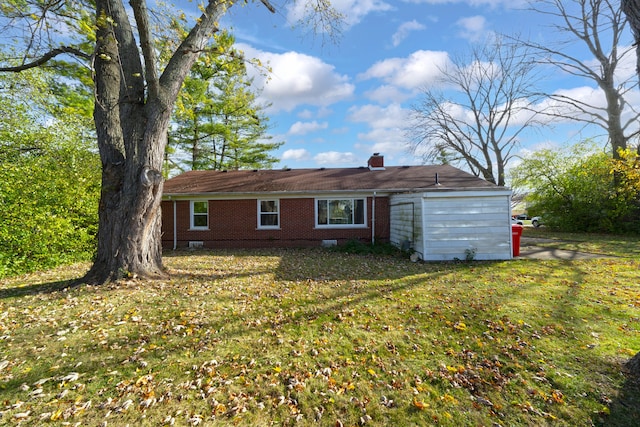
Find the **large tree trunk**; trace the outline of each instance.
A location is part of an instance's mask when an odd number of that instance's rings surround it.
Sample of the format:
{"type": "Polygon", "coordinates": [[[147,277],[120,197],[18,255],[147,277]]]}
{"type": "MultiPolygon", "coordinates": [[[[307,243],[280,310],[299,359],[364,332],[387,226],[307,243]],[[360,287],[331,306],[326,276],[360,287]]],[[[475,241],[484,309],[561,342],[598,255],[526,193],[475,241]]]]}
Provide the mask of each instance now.
{"type": "Polygon", "coordinates": [[[95,103],[94,116],[102,165],[102,188],[99,212],[99,226],[97,251],[93,266],[84,279],[89,282],[102,283],[129,275],[158,276],[163,274],[162,262],[160,205],[162,190],[162,156],[166,142],[166,135],[170,109],[163,112],[157,106],[159,99],[149,99],[146,104],[142,63],[125,10],[121,1],[97,1],[97,20],[98,24],[95,65],[95,103]],[[112,19],[100,19],[104,16],[112,19]]]}
{"type": "MultiPolygon", "coordinates": [[[[636,49],[636,72],[640,78],[640,0],[622,0],[621,4],[623,10],[627,17],[628,22],[634,36],[636,49]]],[[[640,154],[640,142],[637,147],[637,153],[640,154]]]]}
{"type": "Polygon", "coordinates": [[[636,71],[640,77],[640,0],[622,0],[621,5],[631,29],[634,36],[636,49],[636,71]]]}
{"type": "MultiPolygon", "coordinates": [[[[622,0],[621,5],[626,16],[635,39],[636,53],[636,71],[640,80],[640,0],[622,0]]],[[[640,351],[628,362],[627,367],[632,376],[638,381],[640,381],[640,351]]],[[[637,150],[638,154],[640,154],[640,143],[638,143],[637,150]]]]}
{"type": "Polygon", "coordinates": [[[624,130],[622,126],[622,116],[624,105],[624,99],[619,90],[614,87],[613,78],[613,73],[611,73],[608,78],[600,82],[600,88],[604,91],[607,102],[607,119],[609,139],[612,149],[612,155],[614,159],[620,159],[620,155],[619,150],[625,150],[627,147],[627,142],[628,138],[624,135],[624,130]]]}
{"type": "Polygon", "coordinates": [[[122,0],[96,0],[96,8],[95,101],[94,117],[100,154],[103,168],[97,251],[93,266],[83,280],[89,283],[103,283],[130,276],[147,277],[163,276],[161,237],[161,203],[163,180],[161,173],[171,111],[184,78],[216,28],[215,24],[228,5],[223,1],[210,1],[200,20],[176,51],[161,76],[157,76],[157,66],[144,0],[131,0],[145,65],[141,62],[139,50],[122,0]]]}
{"type": "MultiPolygon", "coordinates": [[[[130,138],[134,138],[135,149],[125,158],[108,148],[101,150],[103,161],[102,188],[99,216],[99,227],[97,252],[93,267],[84,279],[89,282],[100,283],[118,279],[124,276],[135,275],[146,277],[158,277],[163,275],[161,237],[161,217],[160,206],[163,181],[161,171],[163,154],[166,143],[168,116],[167,112],[154,112],[148,103],[144,108],[133,109],[125,121],[135,124],[136,130],[130,138]]],[[[102,122],[103,130],[115,125],[114,122],[107,120],[102,122]]]]}

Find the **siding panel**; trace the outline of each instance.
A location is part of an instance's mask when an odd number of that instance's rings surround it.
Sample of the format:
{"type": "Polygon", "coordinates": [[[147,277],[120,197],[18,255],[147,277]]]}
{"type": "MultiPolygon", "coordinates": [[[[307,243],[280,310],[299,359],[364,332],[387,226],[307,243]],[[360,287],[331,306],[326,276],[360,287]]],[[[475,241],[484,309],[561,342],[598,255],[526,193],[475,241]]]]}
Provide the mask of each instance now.
{"type": "Polygon", "coordinates": [[[463,192],[446,196],[426,194],[423,199],[424,213],[423,217],[424,227],[424,245],[425,249],[423,260],[444,260],[465,259],[470,251],[474,253],[474,259],[481,260],[511,259],[511,231],[509,215],[510,211],[510,202],[508,193],[493,195],[489,193],[485,194],[475,194],[465,197],[463,192]]]}
{"type": "Polygon", "coordinates": [[[422,258],[423,252],[422,205],[422,198],[421,194],[412,194],[410,195],[395,195],[390,198],[390,242],[396,246],[405,249],[407,245],[422,258]]]}

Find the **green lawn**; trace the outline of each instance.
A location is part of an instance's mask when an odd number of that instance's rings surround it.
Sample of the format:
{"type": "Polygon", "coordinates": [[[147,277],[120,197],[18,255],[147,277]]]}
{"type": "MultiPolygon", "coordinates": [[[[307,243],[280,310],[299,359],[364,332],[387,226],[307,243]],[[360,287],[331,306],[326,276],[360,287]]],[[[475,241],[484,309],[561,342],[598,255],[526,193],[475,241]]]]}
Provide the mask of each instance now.
{"type": "Polygon", "coordinates": [[[68,280],[81,276],[88,265],[78,265],[0,282],[0,424],[120,426],[201,425],[451,426],[640,425],[640,392],[621,371],[623,364],[640,349],[640,257],[578,261],[532,261],[449,263],[413,263],[399,256],[348,255],[319,249],[182,252],[164,257],[172,278],[161,281],[131,281],[105,286],[67,288],[68,280]]]}

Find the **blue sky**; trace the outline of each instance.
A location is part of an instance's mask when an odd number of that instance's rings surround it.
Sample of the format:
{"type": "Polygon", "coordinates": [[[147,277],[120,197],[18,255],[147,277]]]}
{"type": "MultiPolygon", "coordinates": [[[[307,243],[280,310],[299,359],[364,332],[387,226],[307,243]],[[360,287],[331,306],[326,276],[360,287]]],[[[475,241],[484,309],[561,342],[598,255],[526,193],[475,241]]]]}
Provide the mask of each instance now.
{"type": "MultiPolygon", "coordinates": [[[[268,81],[255,70],[251,70],[262,101],[272,104],[267,111],[274,140],[286,142],[275,154],[282,161],[275,167],[348,167],[365,165],[372,152],[384,154],[386,165],[420,164],[422,160],[408,153],[405,131],[409,110],[420,98],[420,89],[435,83],[441,67],[453,56],[463,54],[471,44],[484,40],[490,33],[516,34],[545,43],[552,43],[558,36],[543,19],[550,19],[526,9],[526,2],[519,0],[333,0],[333,5],[348,18],[337,44],[323,42],[322,35],[314,35],[305,29],[292,29],[290,24],[301,12],[290,2],[272,1],[279,11],[272,15],[259,1],[243,6],[235,5],[221,23],[236,36],[238,47],[249,57],[256,57],[272,68],[268,81]]],[[[544,146],[576,142],[588,133],[581,124],[567,123],[542,132],[529,132],[522,140],[522,153],[544,146]]],[[[549,91],[569,91],[581,99],[601,96],[592,82],[582,81],[557,71],[547,70],[544,83],[549,91]]],[[[633,75],[635,58],[630,54],[628,64],[621,68],[628,75],[633,75]]],[[[587,52],[576,50],[575,54],[588,60],[587,52]]],[[[632,100],[640,101],[635,93],[632,100]]]]}

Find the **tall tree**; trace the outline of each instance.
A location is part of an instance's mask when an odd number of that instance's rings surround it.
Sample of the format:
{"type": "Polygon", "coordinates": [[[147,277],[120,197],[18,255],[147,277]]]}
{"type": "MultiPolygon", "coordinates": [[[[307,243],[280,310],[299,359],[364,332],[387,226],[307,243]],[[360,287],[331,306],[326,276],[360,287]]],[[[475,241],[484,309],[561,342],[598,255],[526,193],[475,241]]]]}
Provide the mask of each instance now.
{"type": "Polygon", "coordinates": [[[514,156],[513,150],[517,145],[522,132],[539,124],[529,108],[532,103],[536,80],[534,65],[529,59],[527,49],[515,44],[508,44],[498,38],[494,42],[474,47],[469,57],[455,59],[445,68],[440,70],[441,74],[439,85],[447,89],[446,93],[437,87],[423,89],[422,100],[413,107],[410,126],[407,131],[413,151],[422,155],[425,160],[452,163],[461,163],[476,175],[499,185],[505,185],[505,169],[514,156]]]}
{"type": "MultiPolygon", "coordinates": [[[[161,67],[158,52],[158,41],[153,34],[146,0],[131,0],[129,10],[122,0],[80,0],[73,2],[54,0],[22,0],[12,1],[0,8],[3,26],[9,26],[18,34],[24,34],[22,60],[19,64],[0,67],[0,71],[17,72],[42,65],[63,54],[90,61],[94,78],[94,120],[102,167],[102,186],[99,210],[99,226],[97,250],[94,264],[83,280],[93,283],[103,283],[129,275],[143,277],[164,276],[162,261],[160,204],[163,184],[162,170],[169,123],[174,104],[184,80],[195,61],[208,47],[209,40],[219,29],[219,20],[235,2],[228,0],[209,0],[201,5],[202,14],[183,39],[177,40],[165,66],[161,67]],[[86,52],[87,38],[72,43],[84,11],[95,10],[95,41],[91,52],[86,52]]],[[[316,0],[309,4],[311,23],[320,26],[337,16],[326,0],[316,0]]],[[[260,0],[273,13],[276,9],[266,0],[260,0]]]]}
{"type": "Polygon", "coordinates": [[[640,78],[640,0],[622,0],[621,3],[622,9],[626,16],[634,38],[636,50],[636,71],[640,78]]]}
{"type": "Polygon", "coordinates": [[[602,92],[602,100],[580,99],[571,94],[557,92],[545,95],[563,107],[559,109],[546,109],[543,113],[597,125],[606,131],[613,155],[617,159],[619,149],[626,149],[630,141],[637,136],[640,111],[633,103],[627,102],[626,96],[638,83],[620,80],[620,65],[624,58],[634,50],[631,46],[622,46],[621,41],[625,33],[626,19],[618,1],[608,0],[537,0],[531,2],[531,8],[536,12],[548,17],[555,38],[559,35],[566,36],[552,43],[547,42],[537,43],[527,41],[523,43],[537,51],[542,63],[549,64],[567,73],[594,82],[602,92]],[[571,49],[575,46],[586,50],[591,56],[584,56],[571,49]]]}
{"type": "Polygon", "coordinates": [[[184,152],[189,157],[180,162],[186,169],[196,170],[207,169],[216,170],[250,168],[269,168],[279,160],[268,153],[283,144],[270,142],[271,136],[267,134],[268,120],[264,112],[264,108],[256,103],[256,96],[251,87],[251,81],[247,78],[245,61],[240,53],[233,49],[234,39],[230,34],[224,33],[215,36],[217,50],[216,54],[205,54],[198,60],[185,80],[182,91],[177,101],[174,117],[175,125],[170,131],[169,144],[179,147],[180,151],[174,150],[174,159],[184,152]],[[225,52],[224,56],[217,53],[225,52]]]}

